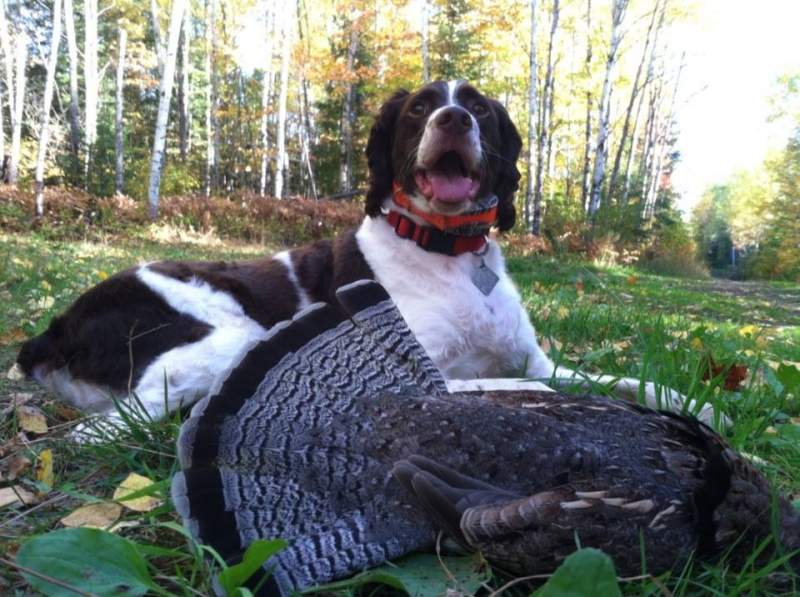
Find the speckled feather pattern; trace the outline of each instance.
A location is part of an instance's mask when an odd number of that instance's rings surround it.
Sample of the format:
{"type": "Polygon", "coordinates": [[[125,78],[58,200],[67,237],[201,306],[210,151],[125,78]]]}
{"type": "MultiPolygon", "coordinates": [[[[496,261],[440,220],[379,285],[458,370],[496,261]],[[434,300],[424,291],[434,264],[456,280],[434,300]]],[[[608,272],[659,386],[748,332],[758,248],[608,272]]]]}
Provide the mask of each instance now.
{"type": "MultiPolygon", "coordinates": [[[[467,548],[479,550],[496,566],[522,574],[550,573],[575,547],[576,535],[582,545],[600,547],[614,558],[619,574],[637,574],[642,568],[640,545],[645,549],[648,570],[656,573],[681,565],[694,549],[711,556],[745,531],[753,542],[769,533],[770,493],[764,478],[730,450],[718,436],[698,421],[606,398],[528,391],[447,394],[443,379],[381,287],[372,281],[345,286],[338,295],[346,314],[329,305],[312,305],[288,324],[277,325],[230,376],[218,393],[198,403],[178,439],[181,468],[172,486],[176,508],[193,534],[234,562],[248,544],[258,538],[285,538],[291,546],[266,564],[273,574],[269,588],[284,593],[346,576],[404,554],[431,546],[440,528],[467,548]]],[[[795,521],[781,502],[783,520],[795,521]]],[[[793,530],[784,543],[792,545],[797,533],[793,530]]]]}

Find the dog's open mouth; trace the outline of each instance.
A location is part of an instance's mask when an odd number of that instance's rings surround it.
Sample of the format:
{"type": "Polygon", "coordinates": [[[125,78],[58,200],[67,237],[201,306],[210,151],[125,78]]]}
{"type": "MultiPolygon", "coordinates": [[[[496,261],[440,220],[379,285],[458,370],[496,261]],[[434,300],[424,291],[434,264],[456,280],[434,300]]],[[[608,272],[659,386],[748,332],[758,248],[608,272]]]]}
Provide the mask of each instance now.
{"type": "Polygon", "coordinates": [[[462,156],[456,151],[447,151],[440,156],[431,168],[418,168],[414,174],[416,184],[420,192],[429,200],[435,200],[445,203],[456,203],[474,199],[480,186],[480,175],[476,172],[469,170],[462,156]]]}

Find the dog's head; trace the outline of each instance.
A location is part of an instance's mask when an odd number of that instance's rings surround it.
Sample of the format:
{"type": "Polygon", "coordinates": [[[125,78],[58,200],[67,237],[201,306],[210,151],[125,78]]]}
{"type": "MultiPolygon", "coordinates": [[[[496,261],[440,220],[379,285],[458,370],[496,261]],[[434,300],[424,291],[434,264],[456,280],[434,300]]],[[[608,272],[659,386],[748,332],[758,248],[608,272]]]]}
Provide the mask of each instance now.
{"type": "Polygon", "coordinates": [[[472,210],[478,199],[494,194],[498,197],[497,225],[500,230],[509,230],[515,222],[514,193],[518,188],[520,176],[516,163],[522,146],[521,139],[505,108],[497,101],[487,98],[465,81],[438,81],[427,85],[413,93],[404,90],[396,92],[382,107],[371,131],[367,147],[370,184],[367,196],[366,213],[375,217],[391,196],[394,182],[399,184],[417,208],[426,212],[455,215],[472,210]]]}

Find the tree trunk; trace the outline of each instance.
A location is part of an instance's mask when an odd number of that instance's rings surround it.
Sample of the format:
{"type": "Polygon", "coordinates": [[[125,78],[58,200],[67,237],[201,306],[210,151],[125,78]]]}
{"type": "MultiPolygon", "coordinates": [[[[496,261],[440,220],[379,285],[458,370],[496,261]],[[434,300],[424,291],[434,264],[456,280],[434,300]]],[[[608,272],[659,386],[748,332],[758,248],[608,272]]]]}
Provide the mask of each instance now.
{"type": "MultiPolygon", "coordinates": [[[[14,69],[14,57],[10,40],[8,25],[6,18],[6,12],[5,2],[0,2],[0,48],[3,54],[6,84],[6,93],[10,126],[12,131],[14,130],[16,117],[15,104],[14,69]]],[[[5,152],[5,146],[3,151],[2,172],[4,182],[8,182],[9,173],[6,169],[5,152]]],[[[1,113],[4,105],[0,104],[0,111],[1,113]]],[[[5,145],[5,139],[3,135],[3,144],[5,145]]]]}
{"type": "Polygon", "coordinates": [[[153,145],[149,184],[149,196],[150,218],[156,220],[158,213],[160,180],[164,161],[165,145],[170,103],[174,81],[178,46],[184,11],[188,0],[173,0],[168,32],[168,39],[166,52],[164,60],[164,68],[159,87],[159,101],[153,145]]]}
{"type": "Polygon", "coordinates": [[[267,38],[265,55],[264,76],[262,86],[261,107],[262,111],[261,118],[261,167],[259,191],[262,197],[266,195],[269,176],[270,147],[269,128],[269,114],[272,94],[273,72],[273,48],[276,31],[276,13],[274,0],[266,0],[266,32],[267,38]]]}
{"type": "Polygon", "coordinates": [[[663,170],[663,164],[669,144],[669,135],[672,124],[680,81],[683,69],[685,65],[685,52],[681,58],[675,81],[669,108],[660,128],[653,168],[650,178],[650,182],[648,194],[645,203],[646,208],[645,217],[649,220],[653,217],[663,170]]]}
{"type": "Polygon", "coordinates": [[[84,0],[85,27],[84,68],[85,94],[85,130],[86,150],[84,168],[85,188],[89,190],[95,142],[97,134],[97,114],[99,90],[98,56],[97,39],[98,16],[97,9],[97,0],[84,0]]]}
{"type": "Polygon", "coordinates": [[[422,0],[421,15],[422,22],[421,25],[421,45],[423,76],[423,82],[427,85],[430,81],[430,67],[429,44],[429,31],[430,11],[429,0],[422,0]]]}
{"type": "Polygon", "coordinates": [[[612,11],[612,25],[609,50],[606,64],[606,68],[598,115],[598,133],[595,151],[595,159],[588,215],[593,221],[600,206],[608,152],[608,145],[610,126],[610,115],[611,77],[617,58],[617,53],[621,39],[620,32],[620,27],[626,11],[628,0],[614,0],[612,11]]]}
{"type": "Polygon", "coordinates": [[[582,204],[584,212],[588,212],[589,204],[589,194],[590,190],[589,179],[591,164],[591,143],[592,123],[593,101],[591,78],[592,47],[591,28],[591,0],[587,0],[586,24],[587,38],[587,45],[584,65],[584,69],[586,81],[586,113],[584,137],[584,154],[581,183],[582,204]]]}
{"type": "Polygon", "coordinates": [[[632,85],[631,94],[626,111],[621,134],[608,186],[608,198],[616,196],[618,178],[624,149],[627,143],[631,122],[631,118],[637,97],[641,90],[639,84],[640,79],[651,43],[651,39],[657,16],[660,12],[659,24],[655,34],[655,42],[657,43],[658,33],[663,25],[666,6],[666,0],[663,7],[660,11],[661,0],[657,0],[648,26],[642,55],[636,71],[632,85]]]}
{"type": "Polygon", "coordinates": [[[124,77],[127,34],[126,30],[120,26],[119,35],[119,39],[118,56],[116,78],[116,102],[115,125],[115,192],[119,195],[123,194],[124,190],[124,134],[123,123],[124,77]]]}
{"type": "Polygon", "coordinates": [[[35,172],[35,208],[37,218],[44,215],[44,169],[49,137],[49,123],[53,94],[55,75],[58,57],[58,51],[61,35],[61,11],[62,5],[61,0],[54,0],[53,7],[53,25],[47,66],[45,87],[43,101],[42,121],[39,139],[35,172]]]}
{"type": "Polygon", "coordinates": [[[179,144],[181,159],[186,161],[191,142],[191,115],[190,111],[191,95],[191,60],[190,56],[191,40],[191,12],[189,4],[185,13],[182,29],[180,60],[180,70],[179,77],[180,81],[179,94],[179,144]]]}
{"type": "Polygon", "coordinates": [[[155,50],[157,58],[159,78],[163,75],[165,54],[165,50],[161,33],[161,27],[157,0],[151,0],[150,3],[151,28],[153,33],[155,50]]]}
{"type": "Polygon", "coordinates": [[[347,60],[347,75],[348,79],[346,85],[342,116],[342,138],[340,166],[340,192],[345,192],[351,190],[353,185],[353,143],[355,114],[354,97],[354,87],[353,80],[355,76],[354,70],[355,60],[359,45],[359,34],[355,22],[349,21],[350,30],[347,60]]]}
{"type": "Polygon", "coordinates": [[[301,142],[301,158],[305,167],[312,196],[315,200],[319,199],[315,178],[314,170],[311,157],[312,147],[313,130],[310,113],[310,103],[308,97],[308,83],[306,73],[306,60],[310,53],[310,49],[307,43],[308,24],[305,3],[300,0],[297,14],[299,40],[305,49],[305,56],[300,68],[299,81],[300,130],[301,142]],[[303,22],[307,24],[304,32],[303,22]]]}
{"type": "Polygon", "coordinates": [[[538,234],[538,230],[534,233],[533,224],[535,217],[533,203],[535,191],[535,178],[536,164],[539,157],[535,152],[536,127],[538,122],[537,109],[537,57],[536,34],[536,14],[537,0],[530,0],[530,35],[529,68],[528,109],[528,132],[527,136],[528,150],[526,163],[527,171],[527,183],[525,205],[525,226],[533,233],[538,234]]]}
{"type": "Polygon", "coordinates": [[[78,70],[78,53],[75,29],[73,0],[64,0],[64,20],[67,42],[67,46],[69,61],[69,83],[70,97],[69,112],[70,134],[69,138],[71,151],[77,163],[77,158],[80,148],[80,127],[78,87],[79,83],[78,70]]]}
{"type": "Polygon", "coordinates": [[[289,66],[289,60],[291,41],[291,24],[290,11],[294,8],[293,3],[291,7],[286,8],[282,17],[282,42],[281,61],[279,105],[277,129],[277,147],[275,171],[274,197],[283,199],[285,171],[288,165],[288,158],[286,148],[286,114],[288,90],[289,66]]]}
{"type": "Polygon", "coordinates": [[[217,190],[219,183],[219,142],[217,80],[215,60],[217,40],[216,33],[216,20],[217,0],[206,0],[205,42],[206,46],[205,69],[207,82],[206,91],[206,139],[207,147],[206,158],[205,193],[207,197],[211,195],[212,190],[217,190]]]}
{"type": "Polygon", "coordinates": [[[658,115],[660,110],[664,80],[664,75],[663,70],[658,76],[658,85],[651,91],[648,103],[648,111],[645,129],[645,133],[643,154],[639,171],[641,184],[640,201],[640,207],[643,219],[646,206],[646,202],[649,186],[649,174],[652,170],[654,159],[658,127],[658,115]]]}
{"type": "Polygon", "coordinates": [[[537,158],[533,210],[533,220],[531,226],[531,233],[538,236],[541,230],[542,193],[543,189],[543,175],[545,163],[549,160],[549,150],[547,159],[545,159],[546,149],[550,146],[549,137],[550,120],[553,103],[551,98],[553,83],[553,52],[556,32],[558,27],[560,9],[559,0],[553,0],[550,34],[548,48],[547,62],[543,93],[540,102],[541,108],[539,116],[539,123],[537,143],[537,158]]]}
{"type": "Polygon", "coordinates": [[[26,67],[29,39],[26,33],[23,32],[17,35],[15,53],[16,72],[15,77],[15,90],[12,141],[8,177],[9,184],[15,185],[17,180],[21,146],[21,132],[25,97],[26,79],[26,67]]]}

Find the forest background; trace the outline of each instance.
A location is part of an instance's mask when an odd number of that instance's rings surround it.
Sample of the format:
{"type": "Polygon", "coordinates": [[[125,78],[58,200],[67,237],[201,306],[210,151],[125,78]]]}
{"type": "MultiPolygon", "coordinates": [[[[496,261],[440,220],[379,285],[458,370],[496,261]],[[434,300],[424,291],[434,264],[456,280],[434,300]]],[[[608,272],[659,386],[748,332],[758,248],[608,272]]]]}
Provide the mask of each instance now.
{"type": "Polygon", "coordinates": [[[688,213],[681,213],[673,174],[681,168],[681,129],[676,115],[692,95],[682,88],[689,57],[679,32],[688,24],[697,24],[702,2],[690,0],[418,0],[403,2],[396,0],[150,0],[149,4],[125,0],[97,4],[97,0],[4,1],[0,13],[0,153],[7,199],[29,190],[32,200],[1,203],[0,221],[47,220],[69,189],[82,189],[82,220],[112,219],[126,208],[156,219],[171,197],[182,196],[184,224],[234,231],[236,219],[275,199],[291,202],[358,200],[367,179],[363,152],[371,122],[381,103],[397,88],[415,89],[428,80],[465,78],[507,106],[526,144],[519,165],[523,174],[517,231],[524,245],[537,250],[582,252],[611,261],[633,263],[664,273],[703,276],[709,271],[722,275],[800,280],[800,73],[788,72],[773,82],[771,119],[784,130],[783,143],[763,160],[704,190],[688,213]]]}

